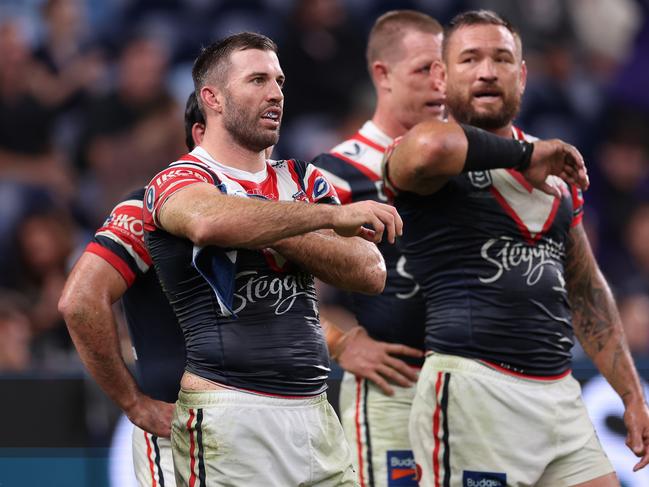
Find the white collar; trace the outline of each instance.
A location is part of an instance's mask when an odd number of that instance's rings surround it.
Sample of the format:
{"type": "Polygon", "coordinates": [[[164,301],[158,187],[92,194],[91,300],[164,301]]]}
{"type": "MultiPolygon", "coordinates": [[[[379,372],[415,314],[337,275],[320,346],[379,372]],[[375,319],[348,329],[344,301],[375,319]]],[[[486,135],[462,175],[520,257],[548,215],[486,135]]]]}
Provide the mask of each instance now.
{"type": "Polygon", "coordinates": [[[235,179],[241,180],[245,180],[257,183],[263,182],[267,178],[268,172],[266,163],[263,169],[257,172],[250,172],[225,165],[215,160],[205,149],[200,146],[196,146],[191,155],[195,156],[215,170],[220,172],[235,179]]]}

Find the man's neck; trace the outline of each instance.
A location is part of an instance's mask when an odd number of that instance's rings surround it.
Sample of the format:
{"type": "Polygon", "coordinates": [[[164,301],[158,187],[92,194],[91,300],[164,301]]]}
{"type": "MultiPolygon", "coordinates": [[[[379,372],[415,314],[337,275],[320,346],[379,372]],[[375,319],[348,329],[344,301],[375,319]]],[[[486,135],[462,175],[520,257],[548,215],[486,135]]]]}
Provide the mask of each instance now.
{"type": "Polygon", "coordinates": [[[394,118],[394,115],[385,104],[378,103],[371,121],[383,132],[391,138],[395,138],[401,136],[407,132],[408,128],[404,126],[394,118]]]}
{"type": "Polygon", "coordinates": [[[226,166],[252,173],[258,172],[264,169],[265,165],[265,151],[255,152],[250,150],[237,143],[227,131],[206,130],[203,140],[200,144],[202,148],[206,150],[214,160],[226,166]]]}
{"type": "Polygon", "coordinates": [[[493,129],[487,130],[492,133],[493,133],[502,137],[510,138],[513,137],[512,123],[510,123],[505,126],[497,129],[493,129]]]}

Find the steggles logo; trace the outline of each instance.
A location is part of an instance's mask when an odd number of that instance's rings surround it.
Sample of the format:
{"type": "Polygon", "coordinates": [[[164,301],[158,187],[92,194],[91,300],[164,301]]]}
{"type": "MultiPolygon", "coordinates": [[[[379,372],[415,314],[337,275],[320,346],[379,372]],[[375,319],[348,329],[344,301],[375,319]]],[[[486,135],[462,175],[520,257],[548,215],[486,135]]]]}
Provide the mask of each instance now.
{"type": "Polygon", "coordinates": [[[502,236],[500,238],[488,240],[482,247],[481,256],[496,268],[492,276],[479,278],[481,282],[486,284],[495,282],[507,271],[520,267],[524,268],[522,276],[526,278],[527,286],[533,286],[539,282],[548,266],[554,266],[561,281],[563,281],[560,270],[562,261],[565,256],[565,247],[563,243],[549,239],[532,247],[508,237],[502,236]]]}
{"type": "Polygon", "coordinates": [[[233,296],[233,313],[239,313],[251,303],[274,300],[268,304],[274,311],[276,315],[282,315],[290,311],[299,297],[303,296],[308,299],[316,299],[315,289],[313,285],[313,279],[311,275],[305,273],[291,274],[281,277],[273,277],[266,275],[259,275],[258,271],[244,271],[236,275],[237,284],[244,281],[238,288],[233,296]]]}

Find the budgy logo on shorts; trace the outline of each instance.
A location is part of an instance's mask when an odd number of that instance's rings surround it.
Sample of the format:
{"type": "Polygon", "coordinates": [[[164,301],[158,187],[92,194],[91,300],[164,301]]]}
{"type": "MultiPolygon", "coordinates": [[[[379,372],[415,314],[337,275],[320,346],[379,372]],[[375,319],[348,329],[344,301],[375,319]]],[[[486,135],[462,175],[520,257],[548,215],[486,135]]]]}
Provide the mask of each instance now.
{"type": "Polygon", "coordinates": [[[386,451],[387,456],[388,474],[387,483],[388,487],[416,487],[418,484],[417,468],[412,451],[406,450],[386,451]]]}
{"type": "Polygon", "coordinates": [[[463,473],[463,487],[507,487],[507,482],[506,473],[485,472],[471,471],[465,471],[463,473]]]}

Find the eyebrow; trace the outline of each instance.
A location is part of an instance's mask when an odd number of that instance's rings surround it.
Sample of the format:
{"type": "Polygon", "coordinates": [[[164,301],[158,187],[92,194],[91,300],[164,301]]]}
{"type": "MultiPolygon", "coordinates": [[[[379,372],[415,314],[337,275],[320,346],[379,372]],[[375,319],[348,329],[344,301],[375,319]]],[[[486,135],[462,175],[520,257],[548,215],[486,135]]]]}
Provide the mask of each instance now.
{"type": "MultiPolygon", "coordinates": [[[[468,48],[468,49],[461,50],[460,55],[467,54],[475,54],[479,53],[482,48],[468,48]]],[[[516,56],[512,50],[504,48],[496,48],[496,53],[501,54],[511,54],[512,56],[516,56]]]]}

